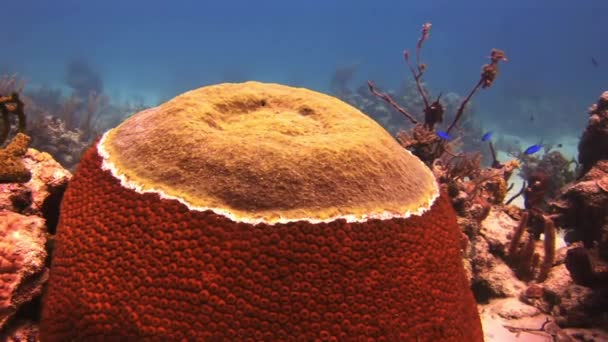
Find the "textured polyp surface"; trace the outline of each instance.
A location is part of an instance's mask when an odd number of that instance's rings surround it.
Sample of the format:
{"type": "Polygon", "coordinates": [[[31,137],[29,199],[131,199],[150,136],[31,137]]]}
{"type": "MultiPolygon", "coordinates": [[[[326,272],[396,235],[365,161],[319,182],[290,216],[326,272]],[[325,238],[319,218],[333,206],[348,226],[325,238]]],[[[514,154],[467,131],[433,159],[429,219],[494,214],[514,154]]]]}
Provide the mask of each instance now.
{"type": "Polygon", "coordinates": [[[281,86],[250,83],[239,85],[225,85],[189,92],[160,107],[137,114],[104,137],[107,146],[94,145],[85,153],[62,201],[48,290],[44,302],[41,332],[42,341],[181,340],[347,340],[358,337],[395,341],[481,341],[481,324],[464,273],[459,247],[460,235],[449,200],[439,193],[430,173],[416,158],[403,151],[385,131],[354,109],[325,95],[281,86]],[[219,108],[217,112],[203,103],[205,98],[219,108]],[[195,207],[220,209],[197,211],[195,207]]]}
{"type": "Polygon", "coordinates": [[[289,337],[307,340],[364,336],[393,341],[480,341],[482,334],[475,303],[465,279],[458,245],[459,233],[449,201],[442,195],[426,214],[405,219],[373,220],[366,223],[348,223],[344,220],[317,224],[302,222],[255,227],[208,212],[190,211],[176,200],[161,200],[157,194],[140,194],[124,188],[109,172],[101,170],[101,159],[93,148],[86,153],[65,195],[50,281],[44,304],[42,328],[42,341],[98,340],[155,338],[160,341],[199,340],[220,336],[228,340],[281,340],[289,337]]]}
{"type": "Polygon", "coordinates": [[[351,106],[333,97],[305,89],[253,82],[238,84],[224,84],[200,88],[183,94],[157,107],[138,113],[105,135],[100,146],[100,152],[115,175],[123,178],[126,186],[145,191],[155,190],[195,207],[210,208],[237,221],[275,223],[306,219],[330,221],[341,216],[349,220],[406,216],[426,210],[439,193],[431,172],[419,159],[407,152],[377,123],[351,106]]]}

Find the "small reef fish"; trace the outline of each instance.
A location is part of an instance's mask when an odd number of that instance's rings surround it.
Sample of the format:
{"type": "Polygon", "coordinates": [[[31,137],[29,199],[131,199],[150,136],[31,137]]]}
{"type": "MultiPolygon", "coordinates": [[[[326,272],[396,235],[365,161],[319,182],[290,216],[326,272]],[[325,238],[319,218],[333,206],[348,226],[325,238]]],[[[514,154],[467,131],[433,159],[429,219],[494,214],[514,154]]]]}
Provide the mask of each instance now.
{"type": "Polygon", "coordinates": [[[595,58],[593,57],[591,57],[591,61],[593,65],[593,66],[597,68],[599,65],[599,64],[595,58]]]}
{"type": "Polygon", "coordinates": [[[482,142],[484,142],[488,141],[491,137],[493,133],[494,132],[489,131],[484,134],[483,135],[481,139],[482,142]]]}
{"type": "Polygon", "coordinates": [[[543,146],[542,144],[538,144],[528,147],[524,152],[524,154],[529,155],[533,154],[539,151],[543,146]]]}
{"type": "Polygon", "coordinates": [[[447,140],[451,140],[451,137],[447,132],[443,131],[437,131],[436,134],[442,139],[447,140]]]}

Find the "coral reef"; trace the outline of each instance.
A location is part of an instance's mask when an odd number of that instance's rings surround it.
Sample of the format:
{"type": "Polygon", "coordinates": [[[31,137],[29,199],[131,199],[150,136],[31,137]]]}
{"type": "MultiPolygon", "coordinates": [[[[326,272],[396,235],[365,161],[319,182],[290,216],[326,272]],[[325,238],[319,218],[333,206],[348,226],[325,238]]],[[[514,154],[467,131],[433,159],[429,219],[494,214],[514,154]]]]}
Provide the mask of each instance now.
{"type": "Polygon", "coordinates": [[[489,63],[483,66],[480,79],[465,98],[449,92],[433,96],[423,79],[428,67],[420,61],[422,48],[429,37],[431,24],[424,24],[413,57],[406,51],[403,56],[414,79],[397,92],[382,92],[371,82],[353,91],[348,87],[359,64],[340,67],[331,80],[331,91],[387,127],[400,145],[354,109],[316,93],[267,84],[221,85],[188,92],[159,107],[143,111],[111,131],[89,148],[62,203],[69,175],[50,155],[27,147],[31,145],[49,152],[68,168],[75,169],[81,155],[102,130],[143,106],[114,106],[104,94],[102,78],[83,59],[68,64],[65,82],[73,91],[67,99],[57,90],[42,88],[22,93],[24,84],[15,77],[0,78],[0,106],[0,143],[15,135],[0,151],[0,340],[14,341],[37,340],[41,306],[56,229],[59,233],[43,318],[43,340],[134,339],[303,339],[338,340],[361,337],[389,340],[482,340],[479,316],[483,319],[483,337],[489,341],[542,338],[559,341],[608,339],[608,332],[592,329],[607,326],[608,280],[608,91],[589,109],[590,119],[579,145],[578,163],[567,159],[549,143],[544,143],[544,154],[526,155],[515,140],[487,141],[488,149],[479,150],[481,130],[471,111],[471,99],[478,90],[492,86],[505,53],[492,49],[489,63]],[[525,180],[518,195],[505,200],[511,176],[517,167],[525,180]],[[509,152],[515,159],[499,162],[495,149],[509,152]],[[416,159],[402,150],[409,150],[431,168],[432,174],[416,159]],[[523,195],[523,209],[508,204],[523,195]],[[559,246],[565,229],[567,247],[559,246]],[[469,286],[480,305],[476,311],[469,286]],[[100,114],[121,113],[107,120],[100,114]],[[165,120],[169,111],[175,120],[165,120]]]}
{"type": "Polygon", "coordinates": [[[433,176],[423,163],[398,145],[390,135],[368,117],[335,98],[302,89],[251,82],[206,87],[183,94],[158,107],[138,113],[108,133],[85,154],[63,200],[48,291],[44,301],[41,336],[46,341],[105,339],[138,339],[181,340],[230,339],[281,340],[289,338],[335,340],[362,337],[384,340],[483,340],[478,313],[463,270],[460,247],[460,234],[447,193],[440,193],[433,176]],[[145,150],[145,158],[130,159],[131,154],[145,150]]]}
{"type": "Polygon", "coordinates": [[[551,207],[554,212],[554,218],[561,226],[568,230],[566,240],[573,245],[566,258],[566,264],[571,271],[573,278],[579,284],[596,288],[600,291],[608,291],[608,214],[606,208],[608,208],[608,156],[604,149],[608,135],[608,92],[604,92],[596,105],[592,106],[590,110],[591,117],[579,145],[579,160],[581,164],[581,173],[575,182],[566,186],[561,190],[557,199],[551,202],[551,207]],[[579,242],[582,244],[573,244],[579,242]]]}

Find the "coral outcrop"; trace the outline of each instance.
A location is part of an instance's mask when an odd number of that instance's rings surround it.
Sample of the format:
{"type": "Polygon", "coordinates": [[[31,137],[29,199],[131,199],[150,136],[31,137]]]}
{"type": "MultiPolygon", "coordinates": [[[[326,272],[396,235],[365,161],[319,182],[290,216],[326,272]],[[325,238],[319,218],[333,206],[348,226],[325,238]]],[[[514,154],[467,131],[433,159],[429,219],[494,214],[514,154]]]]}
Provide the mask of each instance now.
{"type": "Polygon", "coordinates": [[[55,228],[61,198],[71,174],[63,168],[46,153],[41,153],[30,147],[20,161],[31,175],[31,179],[24,183],[0,183],[0,341],[37,341],[37,320],[40,312],[39,299],[48,276],[48,244],[47,232],[55,228]]]}
{"type": "Polygon", "coordinates": [[[138,113],[108,133],[85,154],[63,200],[48,291],[44,301],[41,336],[44,341],[127,339],[188,340],[222,339],[281,340],[289,338],[331,340],[365,337],[381,340],[443,340],[482,341],[482,333],[478,313],[464,273],[460,247],[461,236],[447,193],[440,193],[430,170],[418,159],[405,150],[371,119],[335,98],[307,90],[252,82],[211,86],[188,92],[158,107],[138,113]]]}
{"type": "Polygon", "coordinates": [[[591,107],[589,121],[579,144],[579,160],[581,168],[580,173],[576,181],[567,185],[560,190],[556,199],[550,202],[550,208],[553,212],[552,216],[557,224],[567,230],[565,239],[569,246],[565,254],[563,272],[568,272],[574,284],[555,290],[563,308],[559,313],[569,319],[563,325],[592,326],[608,326],[607,312],[608,302],[608,215],[606,211],[608,207],[608,156],[606,152],[608,137],[608,92],[604,92],[596,104],[591,107]]]}
{"type": "Polygon", "coordinates": [[[573,245],[567,255],[566,264],[576,282],[582,285],[595,288],[599,291],[608,293],[608,214],[606,208],[608,208],[608,156],[606,152],[608,137],[608,92],[604,92],[596,104],[590,108],[590,118],[579,145],[579,160],[581,164],[581,173],[577,181],[567,186],[562,189],[557,200],[553,201],[551,206],[555,213],[554,217],[559,224],[568,230],[566,240],[573,245]]]}

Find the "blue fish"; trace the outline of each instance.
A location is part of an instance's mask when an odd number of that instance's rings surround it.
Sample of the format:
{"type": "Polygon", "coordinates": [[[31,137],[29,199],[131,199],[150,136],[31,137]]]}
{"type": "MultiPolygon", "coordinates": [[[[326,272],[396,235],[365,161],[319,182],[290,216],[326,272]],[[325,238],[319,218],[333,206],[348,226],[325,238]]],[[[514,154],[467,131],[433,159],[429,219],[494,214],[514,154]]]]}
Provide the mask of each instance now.
{"type": "Polygon", "coordinates": [[[451,140],[451,137],[447,132],[443,131],[437,131],[436,134],[442,139],[447,140],[451,140]]]}
{"type": "Polygon", "coordinates": [[[483,135],[481,139],[482,142],[484,142],[488,141],[491,137],[493,133],[492,131],[489,131],[484,134],[483,135]]]}
{"type": "Polygon", "coordinates": [[[529,155],[533,154],[539,151],[543,146],[542,144],[537,144],[529,147],[523,152],[524,154],[529,155]]]}

